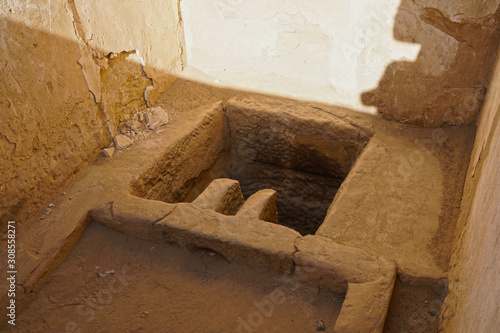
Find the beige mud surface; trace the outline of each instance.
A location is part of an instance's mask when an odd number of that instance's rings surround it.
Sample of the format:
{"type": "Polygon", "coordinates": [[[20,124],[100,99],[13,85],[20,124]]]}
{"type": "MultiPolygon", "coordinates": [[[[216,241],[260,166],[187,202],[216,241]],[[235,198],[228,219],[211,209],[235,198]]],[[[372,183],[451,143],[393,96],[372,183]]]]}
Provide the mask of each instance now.
{"type": "Polygon", "coordinates": [[[425,286],[418,286],[406,285],[397,279],[395,285],[387,318],[384,331],[386,333],[431,333],[438,332],[438,326],[439,322],[438,318],[444,301],[445,294],[438,294],[429,287],[425,286]]]}
{"type": "MultiPolygon", "coordinates": [[[[254,320],[255,332],[315,332],[314,324],[319,318],[324,320],[327,330],[333,328],[343,300],[334,294],[302,289],[281,281],[279,275],[258,272],[253,268],[228,263],[221,257],[202,250],[191,252],[163,244],[139,240],[132,236],[123,235],[93,222],[66,260],[55,272],[27,310],[19,315],[17,327],[3,332],[81,332],[134,332],[236,332],[239,326],[246,332],[240,318],[254,320]],[[276,305],[270,318],[260,315],[255,304],[267,300],[276,289],[285,292],[286,302],[276,305]],[[114,270],[117,274],[99,277],[105,270],[114,270]],[[121,284],[119,274],[124,274],[131,279],[121,284]]],[[[432,130],[413,128],[371,119],[365,115],[358,115],[357,122],[375,122],[379,137],[398,141],[396,146],[402,146],[407,141],[412,144],[402,150],[412,153],[415,148],[428,150],[436,167],[426,174],[442,174],[439,182],[429,184],[429,177],[421,177],[421,182],[412,188],[418,197],[439,198],[438,207],[432,221],[419,221],[422,210],[414,210],[415,216],[399,208],[398,212],[405,219],[390,219],[394,227],[374,238],[370,234],[373,230],[357,218],[349,230],[349,234],[333,233],[326,236],[335,237],[337,242],[355,246],[371,252],[398,259],[399,263],[409,261],[407,268],[425,277],[427,270],[420,272],[423,266],[446,273],[454,230],[473,133],[470,128],[450,128],[446,130],[446,140],[437,145],[431,139],[432,130]],[[417,224],[404,225],[402,221],[416,219],[421,224],[432,224],[432,232],[427,233],[426,241],[401,244],[401,233],[396,232],[397,228],[412,227],[417,235],[423,236],[417,224]],[[426,257],[419,265],[412,264],[416,257],[426,257]],[[432,194],[432,187],[440,189],[432,194]]],[[[436,332],[435,316],[430,316],[430,303],[441,297],[425,286],[411,286],[397,282],[386,325],[386,332],[425,332],[436,332]]],[[[257,97],[253,94],[219,89],[179,79],[157,102],[169,113],[171,120],[166,129],[176,131],[189,110],[220,100],[226,101],[236,95],[257,97]]],[[[388,186],[386,177],[371,177],[375,182],[365,183],[365,193],[368,188],[382,189],[388,186]]],[[[373,212],[381,208],[390,209],[378,199],[370,202],[364,201],[363,212],[373,212]]],[[[397,176],[401,162],[396,153],[394,163],[388,170],[397,176]]],[[[406,205],[413,203],[402,193],[393,193],[406,205]]],[[[369,220],[379,227],[384,226],[385,218],[369,220]]],[[[420,172],[427,163],[412,167],[413,172],[420,172]]],[[[381,165],[378,170],[383,172],[389,165],[381,165]]],[[[101,157],[96,164],[106,163],[101,157]]],[[[363,166],[370,167],[366,160],[363,166]]],[[[420,207],[424,212],[429,207],[420,207]]]]}
{"type": "Polygon", "coordinates": [[[332,329],[343,301],[341,296],[329,292],[303,287],[293,280],[280,275],[260,272],[248,267],[229,263],[223,258],[206,250],[189,251],[161,243],[140,240],[132,236],[121,234],[97,223],[91,223],[76,246],[61,266],[57,269],[29,308],[20,315],[15,329],[7,328],[4,332],[238,332],[316,332],[314,325],[318,319],[322,319],[327,329],[332,329]],[[98,276],[109,270],[117,272],[104,277],[98,276]]]}

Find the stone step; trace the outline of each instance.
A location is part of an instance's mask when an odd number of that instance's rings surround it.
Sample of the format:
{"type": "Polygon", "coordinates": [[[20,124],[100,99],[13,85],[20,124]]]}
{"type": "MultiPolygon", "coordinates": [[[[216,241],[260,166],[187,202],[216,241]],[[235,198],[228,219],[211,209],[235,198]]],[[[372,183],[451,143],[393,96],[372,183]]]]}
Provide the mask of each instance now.
{"type": "Polygon", "coordinates": [[[222,179],[216,179],[210,183],[210,185],[191,203],[196,206],[205,209],[209,209],[225,215],[235,215],[243,204],[244,200],[241,190],[239,182],[235,180],[220,178],[222,179]]]}
{"type": "Polygon", "coordinates": [[[248,219],[257,219],[273,223],[278,223],[277,202],[277,198],[278,194],[275,190],[269,189],[265,189],[255,193],[248,198],[243,205],[236,215],[243,218],[248,219]]]}

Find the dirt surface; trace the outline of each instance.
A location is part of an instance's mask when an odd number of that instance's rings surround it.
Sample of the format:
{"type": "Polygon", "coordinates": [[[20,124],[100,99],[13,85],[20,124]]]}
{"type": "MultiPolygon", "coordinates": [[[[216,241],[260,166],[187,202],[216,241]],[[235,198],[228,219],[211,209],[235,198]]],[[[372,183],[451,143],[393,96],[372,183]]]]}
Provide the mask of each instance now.
{"type": "Polygon", "coordinates": [[[438,319],[444,299],[445,295],[441,295],[437,293],[430,288],[425,286],[414,286],[403,284],[398,278],[395,284],[384,332],[387,333],[432,333],[438,331],[438,319]]]}
{"type": "Polygon", "coordinates": [[[70,255],[55,272],[29,308],[20,315],[15,329],[7,328],[3,332],[316,332],[315,324],[318,319],[322,319],[327,329],[333,327],[343,301],[343,297],[332,293],[304,287],[289,277],[257,271],[248,267],[229,263],[224,258],[207,250],[189,251],[165,244],[146,241],[122,234],[94,222],[90,224],[83,236],[70,255]],[[114,274],[102,277],[108,270],[114,270],[114,274]]]}

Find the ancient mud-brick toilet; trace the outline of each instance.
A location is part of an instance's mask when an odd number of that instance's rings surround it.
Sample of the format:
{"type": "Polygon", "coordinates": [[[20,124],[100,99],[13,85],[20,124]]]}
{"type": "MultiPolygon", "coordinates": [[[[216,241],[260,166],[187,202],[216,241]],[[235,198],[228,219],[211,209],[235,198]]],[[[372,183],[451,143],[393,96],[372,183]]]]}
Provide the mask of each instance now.
{"type": "MultiPolygon", "coordinates": [[[[445,273],[434,262],[427,248],[413,239],[435,231],[439,210],[432,209],[433,195],[417,193],[409,203],[390,199],[396,193],[412,193],[417,185],[428,184],[434,186],[436,158],[431,155],[433,147],[427,148],[412,140],[428,129],[410,129],[407,140],[400,137],[400,125],[384,123],[371,116],[361,116],[343,109],[322,107],[263,96],[231,99],[225,103],[217,102],[192,110],[165,131],[141,140],[112,159],[103,159],[75,178],[57,205],[58,209],[41,221],[25,236],[19,258],[24,263],[19,274],[24,290],[36,292],[77,240],[91,219],[117,230],[146,239],[167,241],[192,249],[209,249],[227,260],[294,276],[304,283],[345,295],[341,311],[336,321],[334,332],[374,332],[383,330],[397,273],[407,283],[419,283],[440,290],[444,287],[445,273]],[[390,174],[387,170],[397,170],[402,158],[413,158],[417,150],[423,164],[411,175],[390,174]],[[377,214],[387,214],[392,213],[398,220],[397,244],[393,233],[383,234],[377,214]],[[428,211],[417,214],[431,221],[426,224],[415,220],[416,215],[397,215],[401,205],[406,205],[406,211],[426,205],[428,211]],[[374,207],[373,202],[387,196],[386,207],[374,207]],[[52,242],[40,245],[40,238],[51,236],[52,242]]],[[[443,130],[443,141],[451,145],[458,134],[454,129],[443,130]]]]}
{"type": "Polygon", "coordinates": [[[7,1],[0,8],[0,39],[2,74],[0,81],[0,223],[3,233],[0,266],[8,279],[1,279],[2,331],[7,332],[223,331],[250,332],[328,331],[333,332],[499,332],[500,190],[499,66],[495,65],[500,37],[498,1],[321,1],[247,2],[235,0],[199,1],[119,1],[43,0],[7,1]],[[136,266],[133,285],[118,268],[136,266]],[[276,300],[282,285],[291,285],[285,302],[276,300]]]}

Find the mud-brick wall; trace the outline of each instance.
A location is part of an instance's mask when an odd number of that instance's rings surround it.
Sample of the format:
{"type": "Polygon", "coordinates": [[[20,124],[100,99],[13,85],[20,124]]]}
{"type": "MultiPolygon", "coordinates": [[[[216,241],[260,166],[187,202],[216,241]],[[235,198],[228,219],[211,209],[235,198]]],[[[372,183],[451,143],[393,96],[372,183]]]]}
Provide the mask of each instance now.
{"type": "Polygon", "coordinates": [[[7,220],[15,220],[25,227],[47,204],[49,199],[65,184],[78,169],[94,160],[100,149],[108,145],[115,134],[118,124],[125,116],[150,103],[174,81],[173,74],[182,71],[182,50],[183,36],[177,2],[156,0],[129,1],[113,0],[5,0],[0,7],[0,224],[2,231],[7,220]]]}
{"type": "Polygon", "coordinates": [[[378,85],[374,90],[363,93],[361,97],[364,104],[375,106],[383,118],[419,126],[430,127],[475,124],[482,106],[491,76],[500,37],[500,13],[498,0],[451,0],[447,1],[425,0],[402,0],[396,16],[394,28],[394,40],[405,43],[416,43],[421,45],[421,49],[415,61],[397,61],[388,65],[378,85]]]}
{"type": "Polygon", "coordinates": [[[461,214],[457,228],[449,278],[449,293],[445,301],[441,326],[445,332],[498,332],[500,325],[500,189],[500,56],[497,63],[480,119],[474,148],[468,172],[461,209],[461,214]]]}

